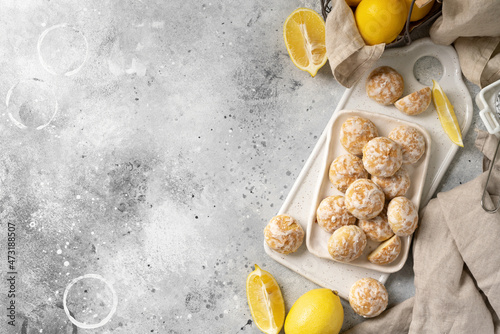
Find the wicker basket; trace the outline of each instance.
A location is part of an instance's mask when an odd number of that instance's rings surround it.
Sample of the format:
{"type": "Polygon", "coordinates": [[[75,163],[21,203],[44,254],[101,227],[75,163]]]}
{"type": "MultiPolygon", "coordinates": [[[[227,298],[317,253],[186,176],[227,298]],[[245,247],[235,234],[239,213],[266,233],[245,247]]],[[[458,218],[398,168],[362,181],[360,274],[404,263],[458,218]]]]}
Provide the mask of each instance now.
{"type": "MultiPolygon", "coordinates": [[[[436,0],[431,10],[425,17],[418,21],[414,22],[410,22],[410,19],[412,10],[411,8],[408,16],[407,21],[403,30],[396,40],[386,45],[386,48],[392,48],[405,46],[411,44],[412,41],[425,36],[425,33],[433,22],[441,15],[442,4],[442,0],[436,0]]],[[[331,9],[331,1],[342,1],[340,0],[321,0],[322,15],[326,21],[327,16],[331,9]]],[[[412,9],[414,4],[416,0],[412,0],[412,9]]]]}

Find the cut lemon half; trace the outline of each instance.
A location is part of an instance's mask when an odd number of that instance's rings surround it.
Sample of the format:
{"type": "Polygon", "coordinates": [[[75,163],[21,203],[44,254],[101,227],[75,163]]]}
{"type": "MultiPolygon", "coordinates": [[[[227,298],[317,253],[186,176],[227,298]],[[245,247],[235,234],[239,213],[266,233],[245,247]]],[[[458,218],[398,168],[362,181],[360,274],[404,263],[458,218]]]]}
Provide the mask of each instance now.
{"type": "Polygon", "coordinates": [[[436,109],[442,126],[449,138],[458,146],[463,147],[463,143],[460,129],[453,107],[448,98],[438,83],[433,79],[433,85],[432,90],[433,102],[436,109]]]}
{"type": "Polygon", "coordinates": [[[278,334],[283,326],[285,315],[285,310],[284,301],[278,283],[271,274],[255,265],[255,270],[248,275],[246,284],[247,300],[254,322],[261,331],[267,334],[278,334]]]}
{"type": "Polygon", "coordinates": [[[316,12],[307,8],[298,8],[288,16],[284,24],[283,30],[285,44],[288,52],[294,64],[300,69],[309,72],[313,78],[320,68],[325,64],[327,59],[325,41],[325,23],[321,16],[316,12]]]}

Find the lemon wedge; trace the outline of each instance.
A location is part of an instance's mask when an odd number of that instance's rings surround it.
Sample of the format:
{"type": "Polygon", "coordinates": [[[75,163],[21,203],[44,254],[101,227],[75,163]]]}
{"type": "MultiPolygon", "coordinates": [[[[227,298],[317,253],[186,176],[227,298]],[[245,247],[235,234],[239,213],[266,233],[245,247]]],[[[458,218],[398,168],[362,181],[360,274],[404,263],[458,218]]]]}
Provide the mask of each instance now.
{"type": "Polygon", "coordinates": [[[292,61],[298,68],[309,73],[314,77],[320,68],[325,64],[327,59],[325,41],[325,23],[321,16],[316,12],[307,8],[298,8],[288,16],[284,24],[283,30],[285,45],[292,61]]]}
{"type": "Polygon", "coordinates": [[[458,146],[463,147],[463,143],[460,129],[453,107],[448,98],[438,83],[434,79],[433,84],[432,90],[433,102],[436,109],[442,126],[446,133],[453,142],[458,146]]]}
{"type": "Polygon", "coordinates": [[[261,331],[267,334],[278,334],[283,326],[285,315],[285,309],[284,302],[279,285],[272,275],[268,272],[255,265],[255,270],[248,275],[246,285],[247,301],[255,324],[261,331]]]}

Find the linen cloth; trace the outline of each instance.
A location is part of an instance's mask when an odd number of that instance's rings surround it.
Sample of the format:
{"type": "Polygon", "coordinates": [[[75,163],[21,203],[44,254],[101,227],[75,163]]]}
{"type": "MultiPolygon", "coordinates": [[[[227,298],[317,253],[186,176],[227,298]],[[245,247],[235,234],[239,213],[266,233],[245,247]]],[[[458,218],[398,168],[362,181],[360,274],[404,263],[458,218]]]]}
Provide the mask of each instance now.
{"type": "MultiPolygon", "coordinates": [[[[449,45],[453,43],[457,51],[463,74],[469,80],[482,88],[500,79],[500,0],[443,0],[442,15],[432,25],[429,32],[430,36],[434,43],[444,45],[449,45]]],[[[332,72],[339,83],[348,88],[353,86],[375,63],[381,56],[386,44],[379,44],[372,46],[366,45],[358,32],[352,10],[344,0],[331,0],[332,9],[326,20],[326,50],[332,72]]]]}
{"type": "MultiPolygon", "coordinates": [[[[419,226],[414,236],[413,251],[415,282],[415,296],[387,310],[378,317],[364,322],[346,332],[350,334],[387,333],[500,333],[500,322],[498,318],[500,311],[500,212],[493,214],[485,213],[480,204],[487,175],[486,171],[475,179],[452,190],[437,195],[423,210],[419,226]]],[[[492,159],[498,141],[496,137],[480,131],[476,140],[476,145],[484,154],[486,159],[492,159]]],[[[500,192],[500,159],[496,160],[491,192],[487,199],[490,204],[500,192]]]]}
{"type": "Polygon", "coordinates": [[[325,41],[328,60],[334,76],[340,84],[348,88],[352,87],[362,76],[366,71],[370,69],[381,56],[385,47],[384,43],[373,46],[366,45],[357,28],[352,10],[344,0],[332,0],[331,3],[332,8],[326,19],[325,41]]]}

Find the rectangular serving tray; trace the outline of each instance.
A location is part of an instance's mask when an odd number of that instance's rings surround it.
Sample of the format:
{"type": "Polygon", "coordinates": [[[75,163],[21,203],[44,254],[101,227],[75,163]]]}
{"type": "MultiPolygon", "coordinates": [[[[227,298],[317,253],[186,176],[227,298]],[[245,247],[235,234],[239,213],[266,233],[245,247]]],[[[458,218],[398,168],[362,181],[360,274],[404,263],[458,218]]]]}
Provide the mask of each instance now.
{"type": "MultiPolygon", "coordinates": [[[[365,83],[369,70],[362,79],[351,88],[346,90],[332,115],[323,132],[281,207],[278,214],[288,214],[294,217],[306,232],[308,218],[312,209],[313,199],[317,185],[319,173],[323,172],[323,164],[326,152],[327,131],[331,126],[338,111],[345,109],[356,110],[366,110],[383,114],[418,124],[427,130],[431,137],[432,146],[427,174],[419,207],[423,208],[433,195],[459,147],[452,143],[443,130],[433,104],[422,114],[414,117],[405,115],[392,106],[382,106],[375,103],[366,96],[365,83]]],[[[438,81],[453,105],[463,136],[466,134],[472,122],[472,100],[468,90],[463,81],[457,54],[453,47],[434,44],[429,38],[423,38],[406,47],[386,50],[374,67],[386,65],[393,67],[402,74],[405,82],[404,96],[424,87],[414,76],[414,64],[421,58],[427,56],[437,58],[443,67],[441,73],[431,73],[436,79],[441,76],[438,81]]],[[[308,251],[305,242],[295,253],[283,255],[273,251],[263,242],[266,253],[274,260],[323,287],[336,290],[342,298],[347,299],[349,290],[353,283],[361,278],[371,277],[385,283],[390,274],[379,271],[336,262],[317,257],[308,251]]]]}
{"type": "MultiPolygon", "coordinates": [[[[417,124],[408,122],[379,113],[357,110],[342,110],[335,113],[333,121],[327,133],[326,150],[325,158],[322,164],[323,170],[318,175],[317,185],[312,198],[311,209],[307,222],[306,243],[308,251],[318,257],[333,261],[327,249],[328,240],[331,234],[323,230],[316,222],[316,209],[324,198],[334,195],[344,195],[333,186],[329,179],[329,167],[333,160],[340,155],[348,153],[340,144],[339,135],[342,123],[350,117],[359,116],[371,120],[377,128],[379,136],[387,137],[390,131],[399,125],[407,125],[415,128],[421,132],[424,137],[426,145],[426,152],[416,164],[404,165],[410,176],[410,187],[405,195],[410,200],[419,208],[426,176],[432,148],[430,136],[424,128],[417,124]]],[[[401,251],[398,257],[394,262],[382,266],[368,262],[367,256],[381,243],[369,241],[361,257],[347,264],[386,273],[392,273],[401,269],[407,258],[412,236],[401,237],[401,251]]]]}

